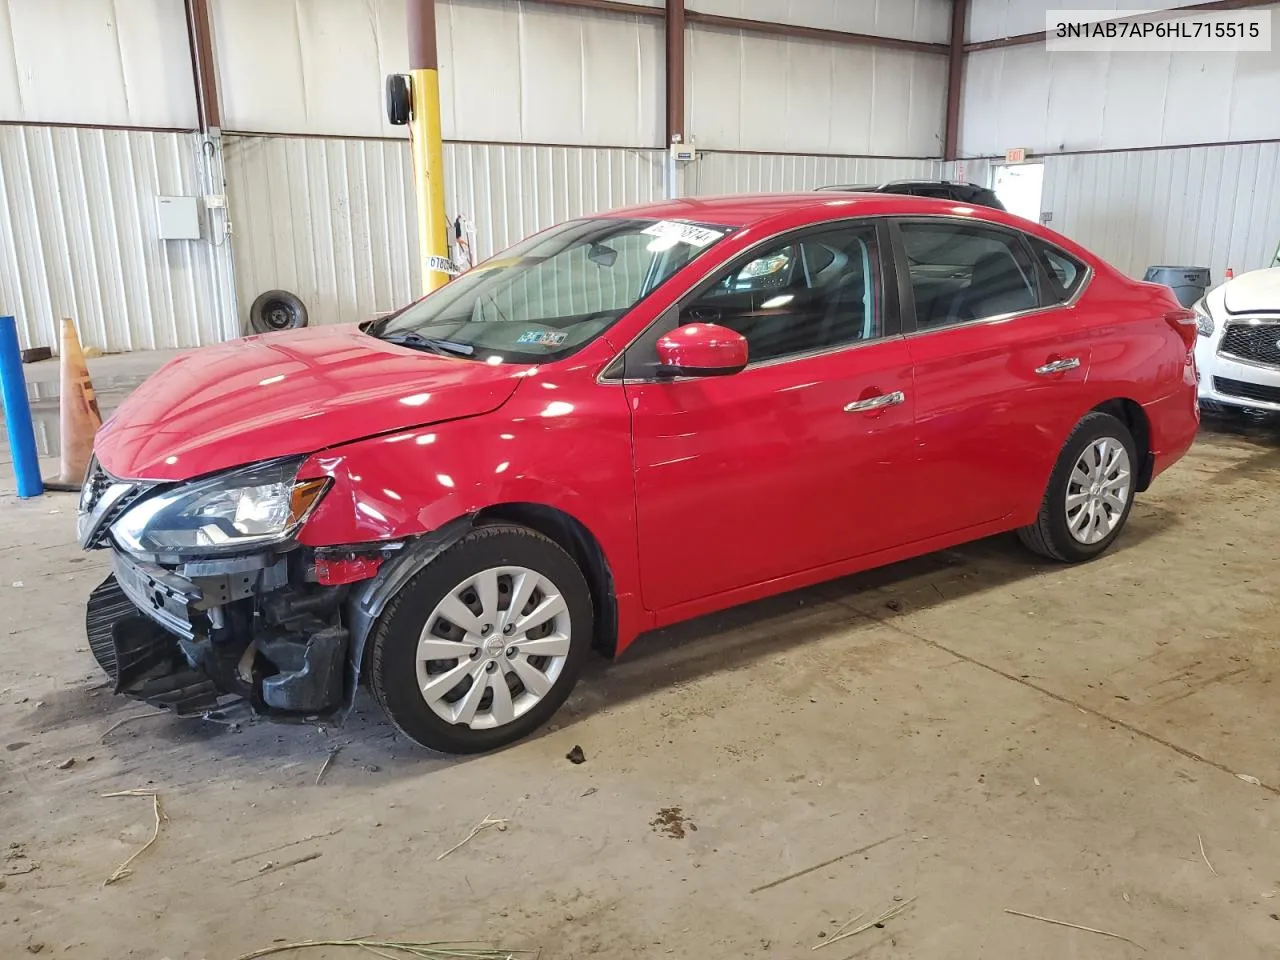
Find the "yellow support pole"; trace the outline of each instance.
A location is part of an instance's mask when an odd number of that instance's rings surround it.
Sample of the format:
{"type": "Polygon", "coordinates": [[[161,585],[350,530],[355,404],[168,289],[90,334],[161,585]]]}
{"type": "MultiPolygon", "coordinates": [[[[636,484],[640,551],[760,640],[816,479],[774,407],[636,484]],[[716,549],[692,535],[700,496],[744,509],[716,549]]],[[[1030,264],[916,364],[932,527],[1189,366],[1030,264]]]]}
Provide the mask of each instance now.
{"type": "Polygon", "coordinates": [[[410,62],[411,102],[410,133],[417,208],[419,252],[423,294],[430,293],[448,282],[451,270],[448,241],[448,225],[445,210],[444,174],[434,0],[408,0],[406,7],[410,62]]]}

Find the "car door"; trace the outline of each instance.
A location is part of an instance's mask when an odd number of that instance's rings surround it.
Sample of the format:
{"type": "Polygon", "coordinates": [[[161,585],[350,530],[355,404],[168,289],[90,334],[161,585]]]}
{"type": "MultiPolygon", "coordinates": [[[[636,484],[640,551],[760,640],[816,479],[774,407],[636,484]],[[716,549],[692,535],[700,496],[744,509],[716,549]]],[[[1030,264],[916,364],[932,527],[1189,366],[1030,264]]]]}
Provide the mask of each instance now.
{"type": "MultiPolygon", "coordinates": [[[[895,250],[903,277],[908,350],[915,370],[915,431],[918,460],[915,501],[926,535],[939,535],[995,521],[1039,502],[1053,464],[1070,429],[1087,408],[1086,383],[1090,359],[1090,334],[1084,322],[1074,315],[1073,298],[1043,269],[1020,231],[964,218],[906,218],[895,222],[895,250]]],[[[1085,267],[1078,264],[1080,285],[1085,267]]]]}
{"type": "Polygon", "coordinates": [[[881,253],[889,244],[885,225],[863,220],[824,226],[762,243],[676,305],[626,352],[625,388],[632,413],[635,484],[642,591],[647,608],[660,610],[884,548],[896,541],[896,507],[912,444],[911,368],[898,323],[896,290],[886,285],[881,253]],[[742,333],[749,345],[749,366],[730,376],[662,378],[654,346],[659,336],[687,323],[716,323],[742,333]]]}

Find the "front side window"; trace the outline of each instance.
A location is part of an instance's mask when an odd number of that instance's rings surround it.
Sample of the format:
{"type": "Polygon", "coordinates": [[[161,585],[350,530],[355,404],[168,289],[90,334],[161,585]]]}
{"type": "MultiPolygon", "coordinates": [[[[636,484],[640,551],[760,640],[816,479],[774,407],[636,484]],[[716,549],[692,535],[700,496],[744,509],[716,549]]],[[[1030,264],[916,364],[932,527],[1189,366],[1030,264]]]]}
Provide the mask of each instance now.
{"type": "Polygon", "coordinates": [[[906,221],[899,225],[915,307],[917,330],[928,330],[1038,308],[1039,296],[1034,270],[1016,233],[958,221],[945,220],[927,221],[906,221]]]}
{"type": "Polygon", "coordinates": [[[726,235],[729,228],[672,221],[600,218],[568,222],[527,240],[448,283],[445,287],[367,329],[372,335],[410,347],[493,362],[544,362],[566,356],[594,339],[663,282],[726,235]]]}
{"type": "Polygon", "coordinates": [[[713,322],[740,333],[748,342],[750,363],[812,352],[881,336],[882,328],[874,225],[862,224],[819,230],[778,243],[733,266],[698,297],[681,305],[679,323],[713,322]]]}

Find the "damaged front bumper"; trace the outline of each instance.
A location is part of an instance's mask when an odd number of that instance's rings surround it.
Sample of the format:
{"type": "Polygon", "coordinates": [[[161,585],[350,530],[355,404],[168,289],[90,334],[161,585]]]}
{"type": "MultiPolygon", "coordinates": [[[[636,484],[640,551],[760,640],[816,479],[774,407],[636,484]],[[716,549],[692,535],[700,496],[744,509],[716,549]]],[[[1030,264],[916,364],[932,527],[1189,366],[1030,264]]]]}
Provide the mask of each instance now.
{"type": "Polygon", "coordinates": [[[315,563],[303,550],[183,564],[170,568],[139,561],[117,550],[112,551],[113,572],[90,596],[86,614],[86,629],[91,650],[119,693],[186,715],[201,715],[245,700],[257,712],[271,715],[309,717],[327,715],[349,703],[357,673],[347,669],[350,635],[341,612],[351,587],[321,585],[314,580],[315,563]]]}
{"type": "Polygon", "coordinates": [[[414,575],[473,527],[474,517],[467,515],[411,540],[312,549],[294,545],[286,551],[164,565],[140,561],[111,544],[113,574],[91,593],[85,619],[90,648],[119,693],[190,717],[246,702],[256,712],[277,719],[324,717],[342,713],[353,704],[367,640],[387,604],[414,575]]]}

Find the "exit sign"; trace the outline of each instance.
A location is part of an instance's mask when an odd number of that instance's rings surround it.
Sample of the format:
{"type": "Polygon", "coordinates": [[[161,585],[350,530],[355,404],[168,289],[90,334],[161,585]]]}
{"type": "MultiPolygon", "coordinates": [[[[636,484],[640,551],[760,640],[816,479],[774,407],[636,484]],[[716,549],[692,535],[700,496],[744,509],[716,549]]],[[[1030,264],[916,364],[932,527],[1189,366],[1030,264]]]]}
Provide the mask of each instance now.
{"type": "Polygon", "coordinates": [[[1007,163],[1020,163],[1025,162],[1027,152],[1025,148],[1012,148],[1005,151],[1005,159],[1007,163]]]}

